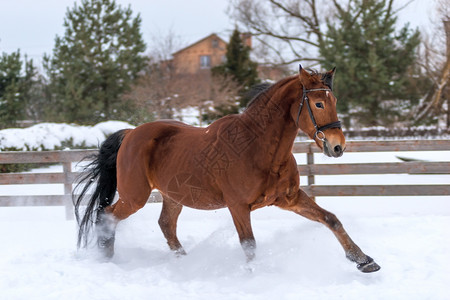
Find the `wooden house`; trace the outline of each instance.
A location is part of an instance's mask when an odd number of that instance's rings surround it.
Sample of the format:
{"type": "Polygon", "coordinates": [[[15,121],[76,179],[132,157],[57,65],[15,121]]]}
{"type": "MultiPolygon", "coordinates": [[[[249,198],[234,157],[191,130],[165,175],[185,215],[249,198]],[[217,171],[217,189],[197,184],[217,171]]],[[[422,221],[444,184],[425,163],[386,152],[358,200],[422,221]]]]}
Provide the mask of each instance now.
{"type": "Polygon", "coordinates": [[[225,61],[226,49],[227,43],[216,34],[214,33],[178,51],[173,54],[172,67],[176,74],[196,74],[206,70],[208,71],[213,67],[221,64],[225,61]]]}

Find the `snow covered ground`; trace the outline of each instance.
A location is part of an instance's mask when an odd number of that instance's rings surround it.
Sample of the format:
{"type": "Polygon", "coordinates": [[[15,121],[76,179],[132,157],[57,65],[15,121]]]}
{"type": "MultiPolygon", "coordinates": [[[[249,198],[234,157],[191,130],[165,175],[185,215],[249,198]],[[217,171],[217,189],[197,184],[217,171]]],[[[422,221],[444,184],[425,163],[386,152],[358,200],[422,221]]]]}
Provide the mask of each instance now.
{"type": "MultiPolygon", "coordinates": [[[[249,267],[246,263],[228,210],[208,211],[184,210],[179,221],[179,237],[188,252],[187,256],[177,258],[170,252],[158,227],[157,220],[161,205],[152,203],[119,225],[117,234],[116,255],[109,263],[97,260],[94,251],[77,251],[75,247],[75,221],[65,221],[63,208],[53,207],[0,208],[0,299],[247,299],[449,299],[450,233],[450,217],[447,202],[438,202],[433,213],[417,213],[415,208],[410,209],[408,201],[391,200],[395,209],[375,212],[366,209],[366,203],[362,201],[350,207],[340,204],[321,201],[321,205],[336,213],[354,240],[383,267],[378,273],[362,274],[349,262],[332,234],[321,225],[272,207],[262,209],[253,213],[253,226],[258,245],[257,257],[249,267]]],[[[435,204],[432,199],[426,206],[435,204]]]]}
{"type": "MultiPolygon", "coordinates": [[[[162,204],[149,204],[119,225],[116,238],[116,254],[110,262],[99,261],[94,250],[76,250],[76,221],[65,219],[64,207],[0,207],[0,299],[205,299],[209,300],[258,299],[450,299],[450,255],[450,196],[436,197],[374,197],[318,198],[319,204],[337,215],[355,242],[383,268],[378,273],[364,274],[357,270],[355,264],[347,261],[339,244],[331,232],[322,225],[273,207],[263,208],[252,213],[252,223],[258,246],[256,259],[250,265],[246,263],[230,214],[226,209],[214,211],[201,211],[184,208],[179,220],[178,235],[188,254],[182,257],[175,257],[168,248],[157,223],[162,204]]],[[[377,176],[317,176],[317,184],[357,184],[361,182],[377,184],[444,184],[450,182],[450,175],[403,175],[377,176]]],[[[450,151],[436,152],[380,153],[346,153],[342,158],[332,159],[316,154],[315,162],[324,163],[399,161],[395,155],[438,161],[450,161],[450,151]]],[[[0,195],[49,194],[63,194],[62,185],[0,186],[0,195]]],[[[54,166],[41,171],[61,171],[60,166],[54,166]]],[[[296,155],[298,162],[304,163],[305,155],[296,155]]]]}
{"type": "MultiPolygon", "coordinates": [[[[450,256],[450,196],[438,197],[374,197],[318,198],[319,204],[338,215],[351,236],[363,250],[374,258],[383,267],[378,273],[364,274],[357,271],[354,264],[346,260],[343,252],[335,238],[324,226],[272,207],[261,209],[253,213],[253,226],[258,245],[257,258],[249,267],[246,263],[228,210],[204,211],[184,209],[179,221],[179,237],[189,255],[177,259],[169,250],[157,224],[161,204],[150,204],[119,225],[117,234],[116,255],[111,262],[98,261],[94,250],[77,251],[75,245],[76,223],[64,220],[64,207],[1,207],[0,213],[0,299],[241,299],[450,299],[449,276],[450,256]]],[[[1,194],[34,192],[32,187],[1,186],[1,194]]],[[[62,193],[62,187],[39,185],[33,188],[39,192],[62,193]]],[[[449,176],[432,176],[431,181],[445,182],[449,176]]],[[[401,183],[407,179],[400,177],[401,183]]]]}

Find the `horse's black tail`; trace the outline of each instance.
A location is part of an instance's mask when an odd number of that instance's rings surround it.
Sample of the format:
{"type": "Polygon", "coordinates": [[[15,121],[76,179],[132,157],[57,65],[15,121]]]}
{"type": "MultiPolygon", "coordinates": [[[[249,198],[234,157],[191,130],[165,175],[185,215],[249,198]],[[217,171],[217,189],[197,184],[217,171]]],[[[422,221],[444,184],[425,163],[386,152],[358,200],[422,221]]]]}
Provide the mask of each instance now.
{"type": "Polygon", "coordinates": [[[86,247],[88,243],[90,234],[93,226],[98,220],[99,216],[107,206],[111,205],[114,199],[117,185],[116,168],[117,154],[127,130],[125,129],[116,132],[107,138],[101,145],[98,154],[94,154],[86,157],[82,160],[93,160],[84,169],[79,181],[74,190],[72,197],[75,209],[75,214],[79,227],[77,245],[86,247]],[[89,199],[85,203],[84,199],[95,183],[96,183],[95,189],[89,199]],[[80,206],[87,204],[85,211],[80,216],[80,206]]]}

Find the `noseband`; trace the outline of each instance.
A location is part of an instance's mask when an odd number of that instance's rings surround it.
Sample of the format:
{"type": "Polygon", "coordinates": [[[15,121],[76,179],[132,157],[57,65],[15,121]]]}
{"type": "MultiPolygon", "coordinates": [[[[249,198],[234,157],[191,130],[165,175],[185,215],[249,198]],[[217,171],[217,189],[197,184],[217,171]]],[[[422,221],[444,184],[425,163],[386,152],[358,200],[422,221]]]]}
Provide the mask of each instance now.
{"type": "Polygon", "coordinates": [[[322,88],[314,89],[310,89],[308,90],[303,87],[303,91],[302,100],[300,103],[297,119],[296,123],[298,128],[298,125],[299,119],[304,103],[306,102],[310,118],[316,130],[314,136],[314,138],[318,138],[319,140],[324,141],[325,139],[325,135],[323,131],[327,129],[334,128],[341,128],[341,122],[337,121],[327,124],[323,126],[319,127],[316,122],[309,103],[309,98],[308,100],[307,94],[308,92],[319,91],[327,91],[331,92],[331,89],[322,88]]]}

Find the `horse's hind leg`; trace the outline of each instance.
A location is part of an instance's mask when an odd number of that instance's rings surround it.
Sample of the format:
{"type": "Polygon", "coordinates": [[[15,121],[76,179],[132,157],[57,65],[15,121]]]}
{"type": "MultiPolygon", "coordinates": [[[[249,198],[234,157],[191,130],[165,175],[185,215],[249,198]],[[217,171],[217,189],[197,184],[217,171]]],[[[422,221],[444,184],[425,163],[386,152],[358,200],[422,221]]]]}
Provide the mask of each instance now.
{"type": "Polygon", "coordinates": [[[114,254],[115,231],[118,223],[122,220],[127,218],[145,205],[151,192],[144,190],[138,198],[119,198],[117,202],[99,211],[97,215],[96,229],[97,233],[97,241],[98,247],[103,256],[110,259],[114,254]],[[134,199],[136,200],[129,200],[134,199]]]}
{"type": "Polygon", "coordinates": [[[161,214],[158,222],[161,229],[164,235],[171,250],[175,251],[176,255],[182,255],[186,254],[186,253],[179,241],[176,234],[177,226],[177,221],[182,209],[182,205],[175,202],[169,198],[163,195],[163,202],[161,214]]]}
{"type": "Polygon", "coordinates": [[[341,223],[335,215],[323,209],[310,199],[306,193],[301,190],[300,189],[295,198],[291,200],[278,201],[276,204],[280,208],[292,211],[311,220],[320,222],[329,228],[333,232],[344,249],[347,258],[352,261],[358,263],[357,268],[364,273],[379,271],[380,266],[374,262],[372,258],[363,253],[361,249],[355,244],[344,229],[341,223]]]}
{"type": "Polygon", "coordinates": [[[117,224],[116,220],[111,213],[107,213],[102,209],[97,212],[96,228],[97,238],[97,243],[100,253],[106,258],[111,258],[114,254],[115,231],[117,224]]]}

